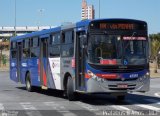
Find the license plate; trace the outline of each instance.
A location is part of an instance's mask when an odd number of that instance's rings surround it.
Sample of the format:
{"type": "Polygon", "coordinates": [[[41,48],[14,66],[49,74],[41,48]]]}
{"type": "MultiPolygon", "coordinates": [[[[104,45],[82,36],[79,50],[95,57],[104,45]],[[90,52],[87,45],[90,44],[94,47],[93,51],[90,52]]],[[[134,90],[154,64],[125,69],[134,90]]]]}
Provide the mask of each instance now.
{"type": "Polygon", "coordinates": [[[116,86],[119,88],[128,88],[128,85],[126,84],[120,84],[116,86]]]}

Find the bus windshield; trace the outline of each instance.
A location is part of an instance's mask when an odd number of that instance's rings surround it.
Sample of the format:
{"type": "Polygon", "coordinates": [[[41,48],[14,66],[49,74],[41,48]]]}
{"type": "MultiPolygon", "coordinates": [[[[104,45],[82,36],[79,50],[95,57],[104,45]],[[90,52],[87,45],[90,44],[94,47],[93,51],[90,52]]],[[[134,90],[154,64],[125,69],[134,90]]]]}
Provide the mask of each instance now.
{"type": "Polygon", "coordinates": [[[117,63],[115,61],[116,58],[117,60],[119,56],[120,56],[118,52],[116,51],[119,49],[118,46],[119,42],[118,41],[119,37],[115,35],[91,35],[88,42],[88,54],[89,62],[93,63],[104,64],[113,64],[117,63]]]}
{"type": "MultiPolygon", "coordinates": [[[[142,39],[124,40],[123,38],[123,44],[124,56],[128,61],[128,63],[133,64],[144,64],[146,59],[146,51],[147,47],[146,49],[147,45],[146,38],[142,37],[139,37],[140,38],[142,38],[142,39]]],[[[138,37],[134,37],[137,38],[138,37]]]]}
{"type": "Polygon", "coordinates": [[[132,40],[133,37],[124,37],[116,35],[90,35],[88,42],[88,59],[90,63],[104,65],[141,65],[146,64],[146,48],[147,50],[146,42],[146,38],[138,37],[136,37],[135,40],[132,40]],[[138,38],[138,41],[137,39],[138,38]]]}

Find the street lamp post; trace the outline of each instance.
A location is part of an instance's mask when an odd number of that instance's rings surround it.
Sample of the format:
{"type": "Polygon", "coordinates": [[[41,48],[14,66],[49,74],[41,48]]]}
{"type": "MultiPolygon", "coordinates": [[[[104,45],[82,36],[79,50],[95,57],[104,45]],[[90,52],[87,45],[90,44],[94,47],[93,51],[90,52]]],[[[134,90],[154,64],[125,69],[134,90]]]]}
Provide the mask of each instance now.
{"type": "Polygon", "coordinates": [[[100,0],[99,1],[99,17],[100,19],[101,8],[100,9],[101,5],[100,0]]]}
{"type": "MultiPolygon", "coordinates": [[[[40,16],[40,19],[42,19],[45,9],[38,9],[38,12],[40,16]]],[[[41,20],[38,21],[39,25],[37,26],[41,26],[41,21],[43,20],[39,21],[41,20]]]]}
{"type": "Polygon", "coordinates": [[[17,4],[16,3],[18,1],[15,0],[15,33],[14,37],[15,36],[17,35],[16,28],[16,19],[17,21],[16,16],[16,8],[17,4]]]}

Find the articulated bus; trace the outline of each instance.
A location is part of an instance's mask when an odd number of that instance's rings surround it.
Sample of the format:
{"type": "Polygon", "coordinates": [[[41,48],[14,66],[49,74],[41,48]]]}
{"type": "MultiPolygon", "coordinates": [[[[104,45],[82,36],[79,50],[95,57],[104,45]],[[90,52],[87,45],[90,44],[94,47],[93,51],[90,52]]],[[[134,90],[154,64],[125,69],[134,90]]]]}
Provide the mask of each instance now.
{"type": "Polygon", "coordinates": [[[51,89],[62,90],[67,95],[69,100],[75,100],[75,93],[97,94],[101,94],[106,93],[113,95],[119,100],[124,100],[127,93],[134,92],[145,92],[149,91],[150,86],[149,63],[148,57],[149,55],[149,45],[147,23],[143,21],[131,19],[98,19],[94,20],[85,20],[72,24],[65,25],[28,34],[11,38],[10,43],[10,76],[11,80],[25,84],[28,91],[32,91],[34,87],[40,87],[43,89],[51,89]]]}

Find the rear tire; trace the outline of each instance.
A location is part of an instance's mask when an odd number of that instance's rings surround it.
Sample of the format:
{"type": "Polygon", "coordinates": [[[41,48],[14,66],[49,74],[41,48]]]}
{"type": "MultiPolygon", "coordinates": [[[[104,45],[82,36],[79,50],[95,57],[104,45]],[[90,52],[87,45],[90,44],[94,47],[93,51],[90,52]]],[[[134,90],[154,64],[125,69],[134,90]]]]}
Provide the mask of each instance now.
{"type": "Polygon", "coordinates": [[[74,101],[75,99],[75,95],[74,91],[73,82],[72,78],[69,76],[67,82],[67,96],[69,100],[70,101],[74,101]]]}
{"type": "Polygon", "coordinates": [[[27,73],[26,80],[26,89],[28,92],[32,92],[33,90],[33,86],[31,84],[31,80],[30,75],[31,74],[27,73]]]}

